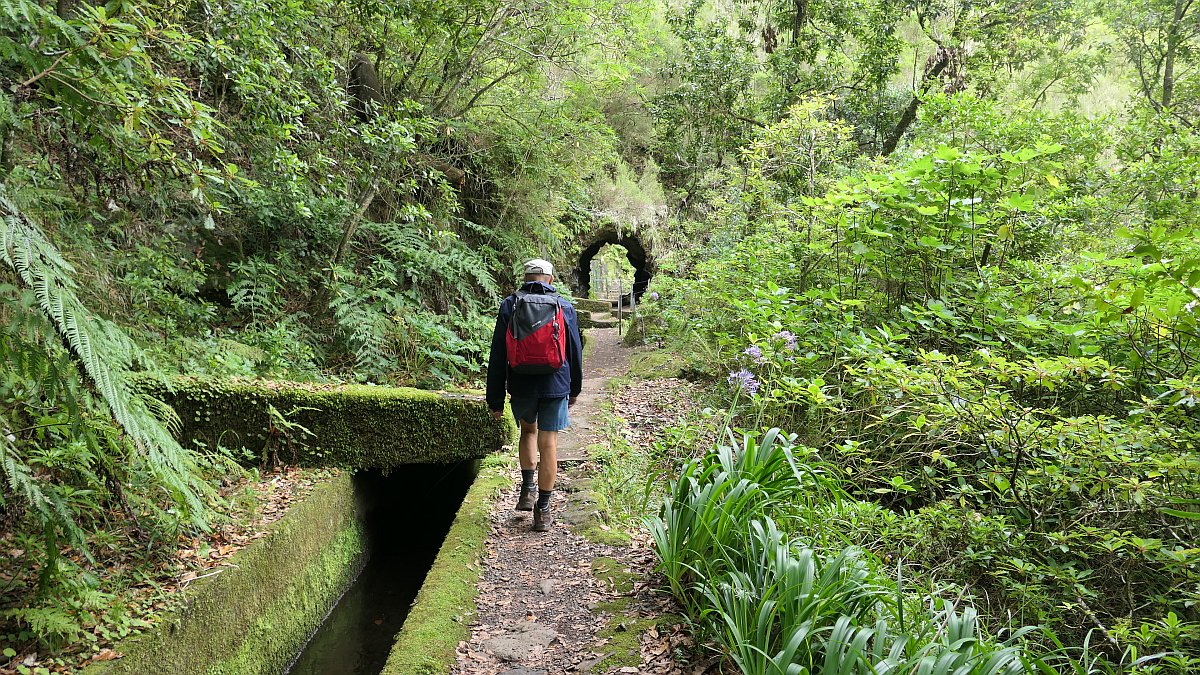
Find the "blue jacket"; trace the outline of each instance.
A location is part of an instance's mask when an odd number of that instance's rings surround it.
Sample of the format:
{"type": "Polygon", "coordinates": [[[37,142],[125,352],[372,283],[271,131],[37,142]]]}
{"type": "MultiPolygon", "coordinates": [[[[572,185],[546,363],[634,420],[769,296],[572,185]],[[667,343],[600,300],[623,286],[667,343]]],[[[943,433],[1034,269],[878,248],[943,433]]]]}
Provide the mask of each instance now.
{"type": "MultiPolygon", "coordinates": [[[[508,373],[506,335],[516,296],[510,295],[501,303],[492,339],[487,378],[486,400],[491,410],[503,410],[506,390],[517,398],[539,398],[576,397],[581,393],[583,375],[582,364],[582,345],[577,316],[573,305],[564,298],[562,302],[563,313],[568,329],[567,355],[568,363],[554,373],[534,375],[508,373]]],[[[537,281],[525,283],[520,290],[532,293],[554,292],[554,287],[537,281]]]]}

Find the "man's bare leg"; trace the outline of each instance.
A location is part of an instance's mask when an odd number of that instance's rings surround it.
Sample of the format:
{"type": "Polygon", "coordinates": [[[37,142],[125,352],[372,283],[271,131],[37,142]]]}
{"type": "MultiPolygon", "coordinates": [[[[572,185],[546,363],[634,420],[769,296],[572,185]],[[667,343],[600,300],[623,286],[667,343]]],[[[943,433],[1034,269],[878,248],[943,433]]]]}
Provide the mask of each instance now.
{"type": "Polygon", "coordinates": [[[536,423],[527,423],[521,420],[520,425],[519,452],[519,463],[522,475],[520,495],[516,507],[517,511],[532,511],[536,502],[537,490],[534,475],[536,464],[538,429],[536,423]]]}
{"type": "MultiPolygon", "coordinates": [[[[536,423],[528,423],[522,420],[520,424],[519,455],[519,462],[521,470],[533,470],[537,465],[537,456],[539,436],[539,431],[536,423]]],[[[544,434],[548,432],[540,432],[544,434]]]]}
{"type": "Polygon", "coordinates": [[[557,474],[557,447],[558,431],[537,431],[537,447],[539,455],[538,470],[538,484],[539,490],[547,492],[553,491],[557,474]]]}
{"type": "Polygon", "coordinates": [[[539,455],[538,468],[538,497],[534,507],[533,529],[536,533],[549,531],[553,524],[554,520],[550,513],[550,503],[557,474],[557,443],[558,431],[538,430],[537,441],[539,455]]]}

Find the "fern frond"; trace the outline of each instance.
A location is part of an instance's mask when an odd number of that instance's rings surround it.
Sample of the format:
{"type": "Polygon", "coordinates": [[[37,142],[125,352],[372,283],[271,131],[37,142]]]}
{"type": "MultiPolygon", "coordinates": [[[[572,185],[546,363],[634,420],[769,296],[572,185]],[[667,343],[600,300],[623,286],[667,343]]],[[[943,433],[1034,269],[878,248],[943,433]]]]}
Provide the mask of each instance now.
{"type": "Polygon", "coordinates": [[[72,268],[33,220],[22,214],[8,198],[0,185],[0,263],[14,271],[26,287],[34,292],[38,306],[71,354],[106,407],[107,412],[128,435],[137,451],[132,458],[167,492],[193,524],[206,527],[207,515],[203,498],[211,494],[211,488],[197,478],[199,470],[191,453],[180,446],[156,416],[154,405],[139,395],[129,381],[131,363],[144,357],[139,347],[115,325],[90,313],[78,298],[72,268]]]}
{"type": "MultiPolygon", "coordinates": [[[[85,534],[77,525],[70,509],[60,495],[50,485],[45,491],[30,470],[28,464],[22,460],[7,437],[0,436],[0,474],[14,495],[18,496],[36,516],[39,522],[50,525],[64,534],[72,545],[83,546],[85,534]]],[[[0,505],[5,505],[3,491],[0,491],[0,505]]]]}

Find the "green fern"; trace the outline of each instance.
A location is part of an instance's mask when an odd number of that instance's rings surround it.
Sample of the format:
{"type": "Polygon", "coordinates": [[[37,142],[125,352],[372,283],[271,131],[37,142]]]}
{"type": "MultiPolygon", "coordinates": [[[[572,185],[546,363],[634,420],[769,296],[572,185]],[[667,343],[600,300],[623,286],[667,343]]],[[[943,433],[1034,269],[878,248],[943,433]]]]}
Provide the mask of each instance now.
{"type": "Polygon", "coordinates": [[[51,607],[38,607],[22,608],[3,611],[0,615],[6,618],[15,619],[29,627],[34,633],[40,635],[45,644],[56,646],[73,642],[82,637],[84,627],[76,615],[64,608],[53,606],[51,607]]]}
{"type": "Polygon", "coordinates": [[[388,350],[387,331],[391,323],[387,310],[395,311],[397,298],[382,290],[372,290],[361,277],[348,270],[340,270],[332,286],[332,295],[330,303],[339,332],[350,351],[354,354],[356,365],[359,370],[371,376],[378,377],[388,372],[391,366],[391,356],[388,350]]]}
{"type": "MultiPolygon", "coordinates": [[[[178,444],[154,412],[162,412],[162,406],[143,399],[128,382],[135,363],[146,360],[140,348],[114,324],[92,314],[78,299],[73,268],[60,254],[38,225],[19,211],[0,186],[0,262],[15,272],[22,285],[32,290],[44,319],[58,335],[103,403],[104,409],[126,433],[135,450],[129,459],[133,471],[144,471],[170,496],[187,520],[199,527],[207,526],[207,513],[203,498],[211,494],[211,488],[199,480],[195,458],[178,444]]],[[[5,465],[6,478],[30,500],[41,499],[13,461],[5,465]]]]}
{"type": "MultiPolygon", "coordinates": [[[[0,472],[13,495],[20,498],[28,507],[32,509],[42,522],[54,524],[67,534],[69,540],[82,543],[82,532],[75,524],[73,517],[60,500],[54,499],[44,492],[28,466],[19,457],[6,436],[0,436],[0,472]]],[[[0,490],[0,506],[7,506],[4,493],[0,490]]]]}

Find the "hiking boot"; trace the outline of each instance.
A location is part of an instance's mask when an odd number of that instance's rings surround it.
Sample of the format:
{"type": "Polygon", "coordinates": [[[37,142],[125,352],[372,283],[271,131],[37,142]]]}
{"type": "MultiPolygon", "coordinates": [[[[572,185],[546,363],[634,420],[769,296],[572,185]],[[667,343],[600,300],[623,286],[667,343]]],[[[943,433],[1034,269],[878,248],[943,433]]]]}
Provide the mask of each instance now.
{"type": "Polygon", "coordinates": [[[518,501],[514,510],[521,511],[532,511],[536,501],[538,490],[536,486],[522,487],[518,501]]]}
{"type": "Polygon", "coordinates": [[[554,521],[549,508],[543,510],[539,509],[533,511],[533,523],[532,530],[536,532],[545,532],[549,531],[554,521]]]}

